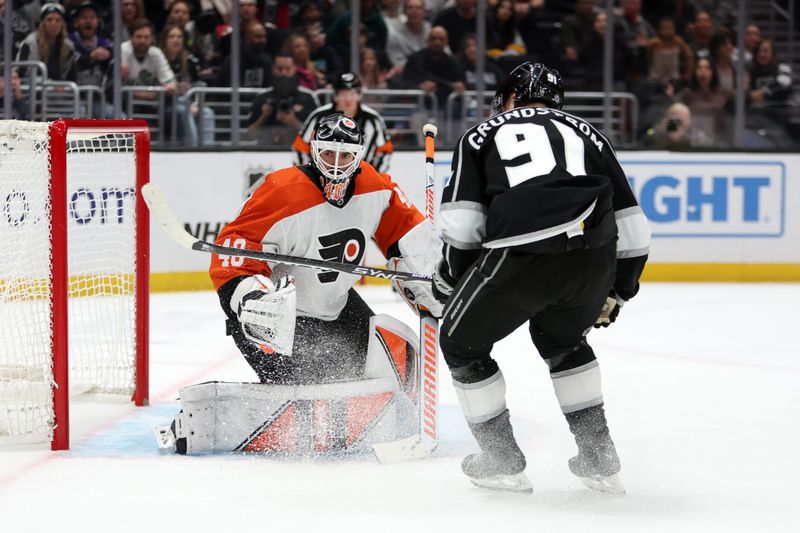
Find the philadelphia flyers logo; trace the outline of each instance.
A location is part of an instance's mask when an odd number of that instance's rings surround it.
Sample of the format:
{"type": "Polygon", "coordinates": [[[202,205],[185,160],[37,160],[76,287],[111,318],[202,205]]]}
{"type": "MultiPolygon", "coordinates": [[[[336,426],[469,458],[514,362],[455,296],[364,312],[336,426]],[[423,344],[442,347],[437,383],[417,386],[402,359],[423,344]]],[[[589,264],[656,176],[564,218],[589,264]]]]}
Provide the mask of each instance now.
{"type": "MultiPolygon", "coordinates": [[[[335,262],[359,265],[364,254],[365,246],[365,238],[362,232],[354,228],[350,228],[330,235],[320,236],[318,239],[322,247],[319,250],[319,254],[322,259],[335,262]]],[[[326,283],[333,282],[338,278],[339,272],[322,272],[318,274],[318,278],[321,283],[326,283]]]]}

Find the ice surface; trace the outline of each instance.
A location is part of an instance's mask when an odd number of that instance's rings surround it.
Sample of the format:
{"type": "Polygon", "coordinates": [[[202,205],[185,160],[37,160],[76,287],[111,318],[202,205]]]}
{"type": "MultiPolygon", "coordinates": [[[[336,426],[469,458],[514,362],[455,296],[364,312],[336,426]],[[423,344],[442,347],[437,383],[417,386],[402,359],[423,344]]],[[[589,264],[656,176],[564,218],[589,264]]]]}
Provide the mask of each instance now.
{"type": "MultiPolygon", "coordinates": [[[[476,449],[458,408],[447,370],[442,369],[441,444],[433,459],[385,466],[371,460],[286,462],[259,456],[236,455],[207,457],[159,456],[150,428],[169,422],[178,405],[175,399],[180,386],[208,380],[253,380],[253,376],[224,331],[223,316],[213,293],[156,294],[151,299],[151,406],[137,410],[121,399],[101,403],[89,396],[73,402],[72,450],[54,454],[42,446],[0,450],[0,531],[38,531],[335,531],[576,532],[800,531],[796,511],[800,465],[800,350],[797,341],[800,284],[644,284],[640,295],[623,309],[617,324],[589,335],[602,367],[609,423],[622,460],[627,496],[615,497],[591,492],[568,472],[567,461],[576,450],[556,402],[544,363],[537,356],[523,327],[494,349],[506,377],[510,411],[534,487],[533,495],[491,493],[473,487],[460,471],[460,458],[476,449]]],[[[386,287],[365,287],[362,292],[376,311],[392,313],[414,326],[415,318],[386,287]]]]}

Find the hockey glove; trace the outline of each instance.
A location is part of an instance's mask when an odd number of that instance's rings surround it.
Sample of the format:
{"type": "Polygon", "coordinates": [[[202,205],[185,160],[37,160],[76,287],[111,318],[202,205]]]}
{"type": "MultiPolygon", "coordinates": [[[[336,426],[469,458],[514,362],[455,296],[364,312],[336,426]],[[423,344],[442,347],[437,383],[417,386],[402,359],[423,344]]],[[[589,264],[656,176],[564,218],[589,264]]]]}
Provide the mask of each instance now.
{"type": "Polygon", "coordinates": [[[237,287],[231,300],[231,307],[236,310],[244,336],[267,352],[277,352],[283,355],[291,355],[293,348],[296,313],[296,294],[293,276],[283,275],[274,281],[265,276],[256,275],[244,279],[237,287]]]}
{"type": "MultiPolygon", "coordinates": [[[[420,308],[427,309],[435,318],[440,318],[443,310],[443,304],[434,296],[431,286],[424,281],[414,282],[395,281],[394,283],[398,292],[410,307],[418,313],[420,308]]],[[[402,258],[390,258],[389,265],[393,270],[408,271],[414,271],[409,266],[407,261],[402,258]]]]}
{"type": "Polygon", "coordinates": [[[436,299],[444,305],[452,294],[453,289],[457,282],[448,272],[448,267],[445,261],[441,261],[433,275],[432,284],[433,295],[437,298],[436,299]]]}
{"type": "MultiPolygon", "coordinates": [[[[396,270],[421,273],[430,275],[435,269],[441,258],[441,242],[436,235],[433,224],[429,221],[425,220],[404,234],[397,243],[400,256],[389,258],[389,267],[396,270]]],[[[430,285],[424,282],[409,282],[398,281],[394,283],[399,293],[415,312],[424,309],[430,312],[434,317],[438,318],[442,316],[443,307],[439,300],[434,296],[430,285]]]]}
{"type": "Polygon", "coordinates": [[[607,327],[616,320],[621,308],[626,301],[619,297],[613,292],[608,296],[599,316],[595,322],[594,328],[607,327]]]}

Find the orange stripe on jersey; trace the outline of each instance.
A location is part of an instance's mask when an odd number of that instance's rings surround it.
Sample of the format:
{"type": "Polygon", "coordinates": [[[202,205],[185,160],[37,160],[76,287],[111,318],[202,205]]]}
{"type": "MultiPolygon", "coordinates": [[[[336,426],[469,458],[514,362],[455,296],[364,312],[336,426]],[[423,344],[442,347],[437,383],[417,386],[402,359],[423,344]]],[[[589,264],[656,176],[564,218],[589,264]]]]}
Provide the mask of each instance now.
{"type": "Polygon", "coordinates": [[[310,153],[310,144],[304,141],[301,135],[297,135],[291,147],[296,151],[308,154],[310,153]]]}
{"type": "Polygon", "coordinates": [[[382,153],[389,154],[393,153],[393,143],[391,140],[387,140],[387,142],[381,146],[377,147],[375,151],[377,153],[382,153]]]}
{"type": "MultiPolygon", "coordinates": [[[[236,219],[223,228],[215,242],[229,246],[254,250],[263,250],[261,240],[273,225],[286,218],[326,202],[319,188],[296,166],[270,173],[265,181],[246,202],[236,219]]],[[[229,257],[212,254],[211,265],[209,271],[214,286],[217,290],[229,280],[237,276],[261,274],[269,276],[272,272],[266,262],[245,258],[229,257]]]]}
{"type": "Polygon", "coordinates": [[[383,189],[392,191],[388,206],[382,217],[374,236],[374,239],[382,253],[387,256],[388,248],[395,243],[404,235],[424,220],[424,217],[396,184],[391,181],[389,175],[378,173],[369,163],[361,163],[361,174],[357,177],[356,195],[383,189]]]}

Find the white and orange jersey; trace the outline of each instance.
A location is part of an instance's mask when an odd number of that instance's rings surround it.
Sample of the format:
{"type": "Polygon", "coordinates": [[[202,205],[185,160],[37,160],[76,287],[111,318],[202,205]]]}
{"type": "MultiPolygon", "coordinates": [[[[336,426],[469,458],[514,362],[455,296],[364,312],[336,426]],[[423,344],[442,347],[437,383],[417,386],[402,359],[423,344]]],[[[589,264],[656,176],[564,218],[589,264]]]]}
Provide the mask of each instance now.
{"type": "MultiPolygon", "coordinates": [[[[224,227],[216,241],[222,245],[294,256],[355,264],[359,264],[364,256],[368,239],[373,239],[383,254],[404,235],[425,219],[388,175],[379,173],[370,164],[362,162],[348,201],[341,207],[328,203],[309,166],[290,167],[267,175],[264,182],[245,203],[238,216],[224,227]]],[[[245,258],[212,254],[210,275],[217,291],[235,277],[259,274],[270,276],[274,272],[291,274],[296,278],[298,314],[328,320],[336,319],[347,302],[347,292],[360,277],[353,275],[290,265],[268,263],[245,258]]]]}

